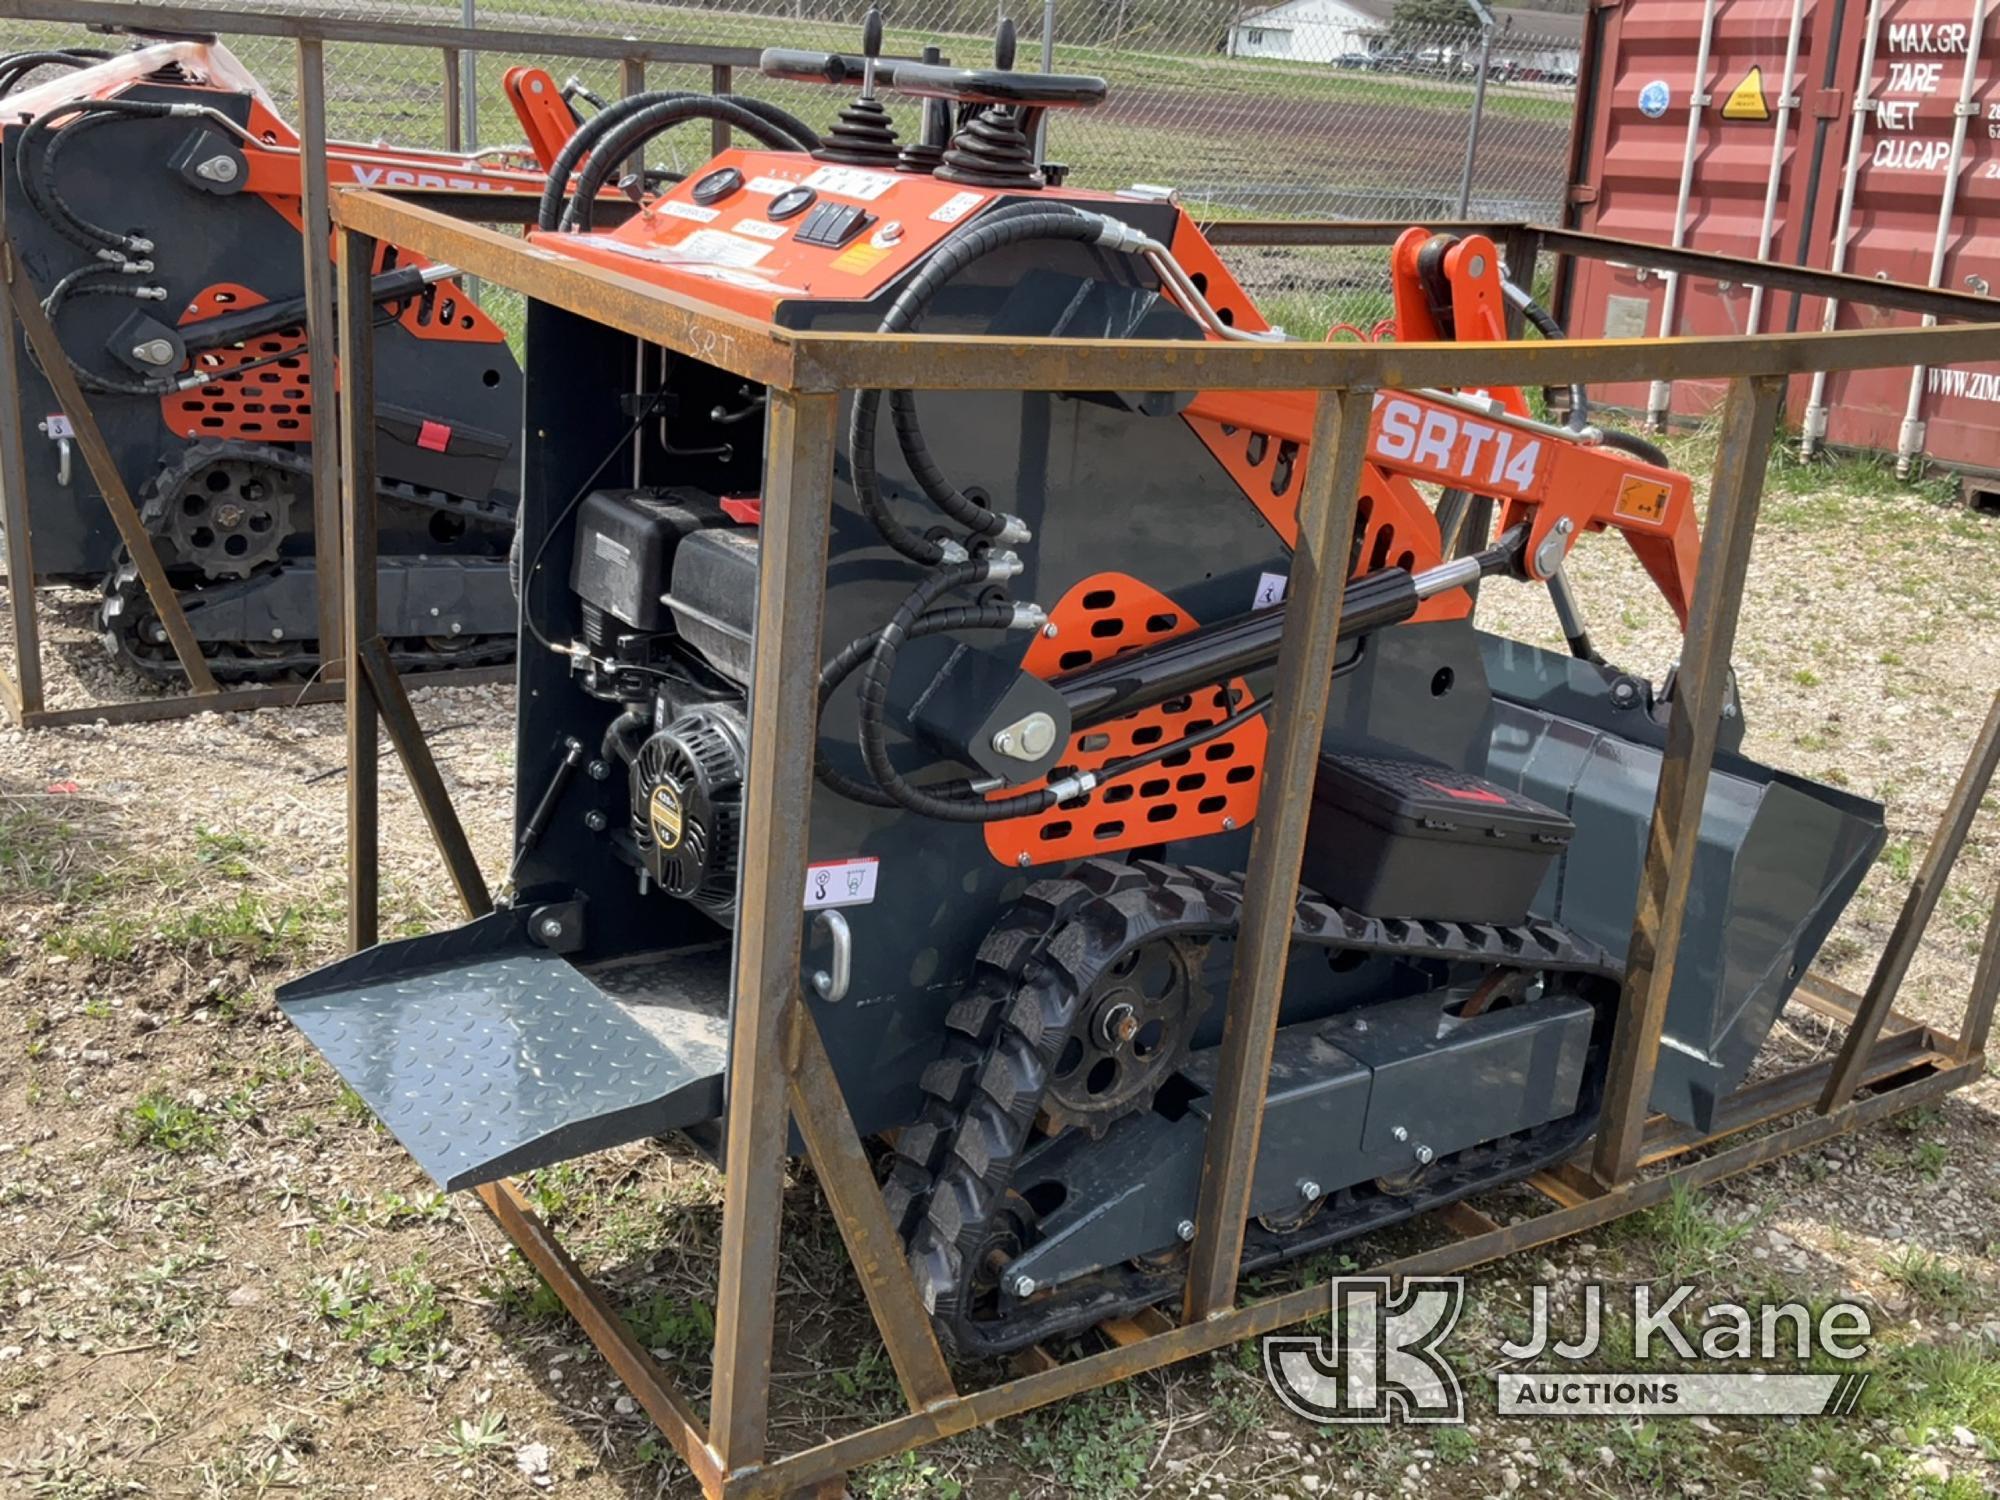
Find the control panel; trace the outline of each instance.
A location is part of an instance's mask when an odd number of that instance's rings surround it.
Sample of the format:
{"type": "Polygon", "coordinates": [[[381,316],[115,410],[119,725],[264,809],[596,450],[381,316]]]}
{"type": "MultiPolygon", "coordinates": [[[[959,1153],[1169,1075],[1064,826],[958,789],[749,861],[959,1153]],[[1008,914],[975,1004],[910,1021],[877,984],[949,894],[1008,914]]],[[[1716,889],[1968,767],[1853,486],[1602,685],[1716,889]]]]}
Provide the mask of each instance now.
{"type": "MultiPolygon", "coordinates": [[[[758,317],[770,317],[781,301],[868,299],[1003,193],[996,190],[967,187],[920,174],[820,162],[805,153],[727,150],[705,169],[649,203],[618,229],[593,234],[531,233],[536,245],[655,282],[758,317]]],[[[1098,195],[1064,191],[1065,200],[1089,199],[1098,195]]]]}

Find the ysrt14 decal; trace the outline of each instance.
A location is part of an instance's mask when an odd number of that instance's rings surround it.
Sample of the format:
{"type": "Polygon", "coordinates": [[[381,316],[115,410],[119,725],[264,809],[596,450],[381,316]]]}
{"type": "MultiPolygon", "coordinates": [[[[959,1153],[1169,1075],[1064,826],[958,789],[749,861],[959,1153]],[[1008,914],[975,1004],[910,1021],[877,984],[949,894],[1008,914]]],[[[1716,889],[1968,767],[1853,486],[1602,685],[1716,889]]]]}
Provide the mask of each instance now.
{"type": "Polygon", "coordinates": [[[1419,471],[1444,483],[1526,498],[1538,498],[1543,475],[1544,440],[1516,430],[1396,395],[1378,394],[1374,399],[1370,457],[1419,471]]]}
{"type": "Polygon", "coordinates": [[[471,190],[497,190],[500,185],[491,179],[466,175],[454,175],[403,168],[376,167],[353,164],[351,169],[355,183],[362,188],[377,187],[471,190]]]}

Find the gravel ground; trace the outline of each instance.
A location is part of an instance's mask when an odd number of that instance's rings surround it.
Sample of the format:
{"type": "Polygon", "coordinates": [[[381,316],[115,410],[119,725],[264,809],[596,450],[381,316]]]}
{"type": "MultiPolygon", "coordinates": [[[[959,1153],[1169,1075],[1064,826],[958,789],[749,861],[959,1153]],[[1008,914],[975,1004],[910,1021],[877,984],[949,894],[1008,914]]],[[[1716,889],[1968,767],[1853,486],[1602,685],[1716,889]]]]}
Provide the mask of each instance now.
{"type": "MultiPolygon", "coordinates": [[[[339,711],[335,707],[146,726],[0,733],[0,1484],[33,1496],[570,1492],[579,1496],[694,1493],[625,1393],[471,1200],[438,1196],[272,1008],[272,986],[338,950],[344,832],[339,711]]],[[[1990,1076],[1934,1108],[1479,1275],[1464,1325],[1475,1420],[1465,1429],[1365,1431],[1307,1426],[1275,1402],[1250,1345],[946,1444],[855,1476],[858,1495],[1324,1495],[1989,1493],[2000,1470],[2000,1324],[1996,1088],[1990,1076]],[[1861,1415],[1839,1422],[1512,1423],[1491,1414],[1492,1344],[1520,1324],[1531,1281],[1696,1282],[1714,1296],[1866,1299],[1876,1319],[1875,1375],[1861,1415]]],[[[2000,676],[2000,526],[1851,468],[1828,478],[1783,470],[1769,498],[1737,655],[1754,754],[1890,802],[1891,845],[1826,950],[1826,970],[1861,986],[2000,676]]],[[[719,1198],[716,1176],[689,1153],[638,1145],[533,1176],[529,1191],[664,1362],[704,1387],[719,1198]]],[[[785,1449],[895,1409],[896,1393],[814,1183],[801,1169],[786,1197],[775,1442],[785,1449]]],[[[417,691],[445,776],[489,873],[503,866],[511,815],[511,691],[495,688],[417,691]]],[[[2000,865],[1990,816],[1977,829],[1900,1001],[1918,1019],[1955,1029],[2000,865]]],[[[1676,649],[1672,626],[1615,540],[1595,540],[1578,556],[1577,585],[1607,655],[1658,676],[1676,649]]],[[[392,762],[384,770],[385,928],[412,932],[455,919],[422,822],[392,762]]],[[[132,690],[95,661],[84,600],[52,600],[52,701],[66,706],[132,690]]],[[[1489,586],[1486,620],[1527,636],[1553,637],[1545,599],[1524,589],[1489,586]]],[[[1790,1063],[1838,1045],[1825,1023],[1794,1007],[1774,1036],[1770,1057],[1790,1063]]],[[[1425,1239],[1413,1229],[1350,1249],[1359,1263],[1425,1239]]],[[[1480,1201],[1503,1221],[1537,1207],[1518,1190],[1480,1201]]]]}

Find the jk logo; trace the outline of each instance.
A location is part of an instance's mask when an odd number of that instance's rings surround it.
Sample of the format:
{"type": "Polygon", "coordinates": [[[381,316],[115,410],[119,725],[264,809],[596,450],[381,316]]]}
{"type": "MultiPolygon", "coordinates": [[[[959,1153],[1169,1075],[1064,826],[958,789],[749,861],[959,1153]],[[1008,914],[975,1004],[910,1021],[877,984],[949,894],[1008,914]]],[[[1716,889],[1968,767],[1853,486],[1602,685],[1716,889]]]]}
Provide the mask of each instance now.
{"type": "Polygon", "coordinates": [[[1439,1351],[1455,1326],[1463,1307],[1464,1280],[1451,1277],[1403,1277],[1394,1296],[1389,1277],[1338,1277],[1331,1283],[1331,1330],[1326,1340],[1312,1335],[1273,1335],[1264,1340],[1265,1369],[1274,1390],[1288,1407],[1309,1421],[1328,1423],[1460,1423],[1465,1417],[1463,1393],[1455,1373],[1439,1351]]]}

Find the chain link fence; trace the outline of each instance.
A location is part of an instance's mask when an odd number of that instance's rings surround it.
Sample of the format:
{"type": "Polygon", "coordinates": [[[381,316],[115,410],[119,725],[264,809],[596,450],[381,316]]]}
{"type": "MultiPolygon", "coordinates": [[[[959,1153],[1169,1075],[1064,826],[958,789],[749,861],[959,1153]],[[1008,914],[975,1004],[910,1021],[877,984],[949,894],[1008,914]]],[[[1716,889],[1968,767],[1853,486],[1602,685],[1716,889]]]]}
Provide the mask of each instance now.
{"type": "MultiPolygon", "coordinates": [[[[1014,0],[1019,69],[1098,74],[1111,82],[1109,102],[1095,110],[1052,113],[1047,150],[1078,186],[1115,190],[1139,182],[1173,187],[1200,218],[1281,218],[1553,220],[1561,205],[1583,17],[1501,12],[1494,25],[1433,26],[1398,21],[1395,0],[1289,0],[1259,7],[1208,0],[1014,0]]],[[[418,0],[394,6],[357,0],[313,0],[296,8],[325,16],[622,36],[716,46],[856,49],[868,0],[723,0],[673,5],[633,0],[418,0]]],[[[430,49],[336,43],[327,47],[329,129],[343,138],[444,146],[447,92],[442,55],[430,49]]],[[[1270,318],[1314,336],[1336,321],[1366,328],[1388,310],[1385,263],[1379,250],[1255,250],[1229,256],[1270,318]]],[[[959,66],[990,63],[999,13],[992,0],[893,0],[885,6],[888,52],[910,57],[933,45],[959,66]]],[[[604,100],[620,92],[619,65],[483,53],[466,57],[460,136],[465,145],[500,145],[520,136],[500,86],[507,67],[538,62],[604,100]]],[[[284,39],[225,38],[288,115],[295,116],[295,48],[284,39]]],[[[822,123],[840,104],[834,90],[738,76],[736,85],[822,123]]],[[[658,139],[647,153],[655,165],[686,172],[708,155],[707,131],[691,127],[658,139]]],[[[6,48],[85,42],[75,27],[0,25],[6,48]]],[[[709,89],[708,68],[652,66],[645,82],[653,88],[709,89]]],[[[916,128],[915,109],[898,110],[905,134],[916,128]]]]}

